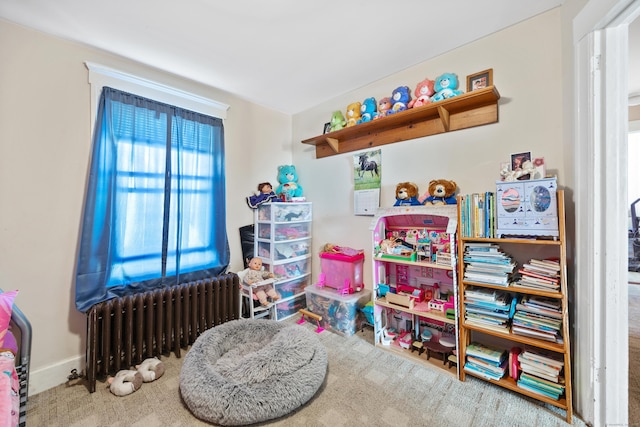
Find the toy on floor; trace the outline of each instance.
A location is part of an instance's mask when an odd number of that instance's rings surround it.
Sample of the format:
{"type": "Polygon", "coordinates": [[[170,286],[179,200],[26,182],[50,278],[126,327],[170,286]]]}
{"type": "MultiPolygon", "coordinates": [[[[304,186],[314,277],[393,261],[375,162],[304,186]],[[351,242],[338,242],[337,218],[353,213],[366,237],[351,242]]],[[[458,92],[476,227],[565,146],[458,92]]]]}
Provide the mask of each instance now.
{"type": "Polygon", "coordinates": [[[151,382],[159,378],[163,375],[165,371],[165,367],[164,363],[157,358],[148,358],[143,361],[140,365],[136,365],[136,369],[142,376],[144,383],[151,382]]]}
{"type": "Polygon", "coordinates": [[[108,377],[107,382],[110,390],[114,395],[121,396],[126,396],[138,390],[141,386],[143,382],[142,374],[136,370],[121,370],[113,377],[108,377]]]}
{"type": "Polygon", "coordinates": [[[315,331],[316,333],[320,333],[325,330],[324,329],[321,325],[322,318],[323,317],[310,311],[305,309],[300,309],[299,312],[301,314],[301,318],[297,321],[297,324],[304,324],[305,322],[305,317],[314,319],[317,323],[317,327],[315,331]]]}

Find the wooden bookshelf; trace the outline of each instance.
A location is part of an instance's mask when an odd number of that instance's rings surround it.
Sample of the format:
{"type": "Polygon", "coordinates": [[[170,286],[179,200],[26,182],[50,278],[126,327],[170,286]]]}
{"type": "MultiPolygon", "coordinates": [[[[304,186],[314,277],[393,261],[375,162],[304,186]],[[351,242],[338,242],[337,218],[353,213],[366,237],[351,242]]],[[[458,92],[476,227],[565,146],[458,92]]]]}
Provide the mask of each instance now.
{"type": "MultiPolygon", "coordinates": [[[[558,211],[558,226],[559,236],[556,240],[540,238],[478,238],[464,237],[461,231],[458,236],[458,268],[459,286],[458,297],[460,323],[458,328],[460,337],[459,349],[460,377],[463,382],[467,374],[565,410],[567,423],[571,424],[573,415],[571,374],[571,360],[567,290],[567,272],[564,193],[561,189],[556,192],[558,211]],[[491,337],[498,338],[500,342],[507,342],[511,345],[526,348],[543,349],[561,356],[564,363],[563,372],[565,391],[559,400],[540,395],[517,386],[516,380],[508,376],[508,372],[499,380],[490,380],[463,369],[466,359],[466,347],[472,341],[490,341],[491,337]],[[466,307],[464,295],[467,288],[472,286],[478,288],[487,288],[507,292],[513,295],[532,295],[553,298],[561,302],[561,325],[562,342],[553,342],[522,335],[511,332],[511,328],[499,330],[468,323],[465,319],[466,307]],[[542,254],[558,259],[560,265],[559,278],[559,292],[520,287],[492,285],[464,280],[466,264],[463,262],[466,243],[482,243],[480,242],[497,243],[502,247],[520,251],[522,256],[534,252],[538,257],[542,254]]],[[[459,195],[458,206],[458,223],[463,230],[463,216],[460,208],[461,200],[459,195]]]]}

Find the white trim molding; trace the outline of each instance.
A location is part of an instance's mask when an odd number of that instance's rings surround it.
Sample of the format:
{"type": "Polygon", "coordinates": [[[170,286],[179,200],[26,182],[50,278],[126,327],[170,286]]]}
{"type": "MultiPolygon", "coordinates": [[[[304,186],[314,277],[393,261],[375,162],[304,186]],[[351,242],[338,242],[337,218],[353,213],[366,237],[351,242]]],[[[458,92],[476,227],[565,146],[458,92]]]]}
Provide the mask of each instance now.
{"type": "Polygon", "coordinates": [[[158,101],[226,120],[229,105],[191,93],[108,67],[87,61],[85,65],[89,72],[89,82],[91,86],[91,111],[92,123],[97,115],[97,107],[102,87],[106,86],[132,93],[158,101]]]}

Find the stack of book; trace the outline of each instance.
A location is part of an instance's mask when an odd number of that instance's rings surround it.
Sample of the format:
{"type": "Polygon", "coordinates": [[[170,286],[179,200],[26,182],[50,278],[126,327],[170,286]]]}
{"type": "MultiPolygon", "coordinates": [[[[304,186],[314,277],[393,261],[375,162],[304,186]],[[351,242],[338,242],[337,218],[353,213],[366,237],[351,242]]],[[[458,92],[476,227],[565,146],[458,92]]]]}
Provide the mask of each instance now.
{"type": "Polygon", "coordinates": [[[479,326],[485,328],[495,330],[499,332],[507,332],[510,325],[510,320],[514,313],[516,300],[512,298],[510,294],[492,289],[475,287],[470,287],[464,290],[465,316],[466,324],[479,326]]]}
{"type": "Polygon", "coordinates": [[[498,348],[475,342],[468,344],[466,351],[466,362],[464,366],[465,371],[489,380],[500,380],[505,374],[507,367],[508,360],[506,351],[498,348]]]}
{"type": "Polygon", "coordinates": [[[520,302],[516,305],[516,310],[512,320],[512,331],[514,334],[523,335],[548,341],[562,343],[562,337],[561,332],[562,322],[561,304],[560,300],[545,297],[528,295],[523,297],[520,302]]]}
{"type": "Polygon", "coordinates": [[[518,356],[518,362],[522,372],[517,382],[517,386],[537,394],[545,396],[557,400],[563,395],[565,389],[564,378],[560,375],[565,362],[553,355],[544,353],[539,350],[527,350],[518,356]]]}
{"type": "Polygon", "coordinates": [[[462,196],[460,209],[462,226],[461,232],[463,237],[484,238],[495,238],[495,200],[494,193],[490,192],[484,193],[475,193],[462,196]]]}
{"type": "Polygon", "coordinates": [[[466,265],[465,270],[464,279],[469,281],[506,287],[509,286],[509,280],[516,266],[516,264],[510,256],[502,251],[498,244],[490,243],[465,243],[465,248],[463,260],[466,265]]]}
{"type": "Polygon", "coordinates": [[[559,279],[560,265],[558,261],[552,260],[545,260],[531,259],[528,263],[524,264],[518,271],[519,277],[511,284],[515,287],[520,287],[552,291],[557,291],[559,288],[559,279]]]}

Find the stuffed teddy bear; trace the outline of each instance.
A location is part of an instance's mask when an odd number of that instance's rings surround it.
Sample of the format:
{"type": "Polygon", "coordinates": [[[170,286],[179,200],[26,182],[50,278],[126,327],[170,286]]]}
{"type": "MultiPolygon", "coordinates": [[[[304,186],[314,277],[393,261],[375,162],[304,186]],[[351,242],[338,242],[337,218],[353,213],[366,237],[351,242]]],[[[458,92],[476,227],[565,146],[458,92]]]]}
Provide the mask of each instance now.
{"type": "Polygon", "coordinates": [[[435,102],[454,97],[463,93],[462,91],[458,90],[458,78],[456,74],[452,73],[444,73],[436,78],[434,85],[435,94],[431,97],[431,101],[435,102]]]}
{"type": "Polygon", "coordinates": [[[401,86],[392,91],[391,104],[391,108],[388,112],[388,114],[393,114],[397,112],[406,110],[408,109],[408,105],[411,100],[411,96],[410,89],[406,86],[401,86]]]}
{"type": "Polygon", "coordinates": [[[330,122],[330,130],[331,132],[343,129],[346,126],[347,122],[342,112],[338,110],[333,112],[332,115],[330,122]]]}
{"type": "Polygon", "coordinates": [[[415,108],[427,104],[431,102],[431,96],[435,94],[434,87],[434,81],[427,78],[422,81],[418,83],[415,89],[414,94],[416,98],[410,101],[408,105],[409,108],[415,108]]]}
{"type": "Polygon", "coordinates": [[[371,97],[365,99],[361,105],[361,110],[360,108],[361,116],[357,122],[358,124],[368,122],[372,120],[376,116],[377,110],[377,104],[375,98],[371,97]]]}
{"type": "Polygon", "coordinates": [[[126,396],[138,390],[141,386],[143,382],[142,374],[136,370],[121,370],[113,377],[108,377],[107,384],[110,390],[114,395],[121,396],[126,396]]]}
{"type": "Polygon", "coordinates": [[[155,358],[149,358],[144,360],[140,365],[136,365],[137,371],[141,374],[142,378],[145,383],[154,381],[159,378],[164,374],[165,370],[165,365],[159,359],[154,357],[155,358]]]}
{"type": "Polygon", "coordinates": [[[426,205],[432,204],[436,205],[445,204],[457,204],[455,193],[457,185],[454,181],[442,179],[430,181],[428,187],[429,196],[426,199],[424,203],[426,205]]]}
{"type": "Polygon", "coordinates": [[[284,200],[288,200],[292,197],[303,197],[303,189],[298,183],[298,177],[296,169],[294,165],[282,165],[278,167],[278,181],[280,184],[276,190],[276,195],[285,195],[285,197],[280,197],[284,200]]]}
{"type": "Polygon", "coordinates": [[[375,119],[381,118],[386,116],[391,108],[391,98],[389,97],[383,97],[385,98],[381,98],[378,102],[378,109],[377,113],[374,118],[375,119]]]}
{"type": "Polygon", "coordinates": [[[358,101],[348,105],[346,111],[347,127],[355,126],[358,122],[361,116],[361,103],[358,101]]]}
{"type": "Polygon", "coordinates": [[[411,182],[403,182],[396,185],[396,201],[394,206],[415,206],[421,204],[418,200],[417,196],[418,194],[418,186],[411,182]]]}

